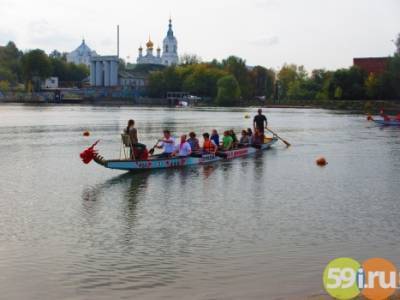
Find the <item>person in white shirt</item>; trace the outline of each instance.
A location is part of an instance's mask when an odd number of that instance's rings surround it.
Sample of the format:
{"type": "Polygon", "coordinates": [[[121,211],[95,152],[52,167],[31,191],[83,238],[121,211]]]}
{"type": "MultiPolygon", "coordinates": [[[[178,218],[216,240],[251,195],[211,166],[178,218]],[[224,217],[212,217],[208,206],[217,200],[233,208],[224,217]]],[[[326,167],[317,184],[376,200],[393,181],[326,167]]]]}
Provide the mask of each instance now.
{"type": "Polygon", "coordinates": [[[180,157],[185,157],[189,156],[192,152],[192,150],[190,144],[186,141],[187,137],[184,133],[184,135],[182,135],[180,140],[180,144],[176,146],[176,151],[175,149],[174,155],[178,155],[180,157]]]}
{"type": "Polygon", "coordinates": [[[161,156],[158,156],[162,158],[165,157],[171,157],[175,151],[175,140],[171,135],[169,130],[163,130],[164,138],[165,139],[159,140],[159,145],[158,143],[157,148],[162,149],[164,149],[163,153],[159,155],[161,156]]]}

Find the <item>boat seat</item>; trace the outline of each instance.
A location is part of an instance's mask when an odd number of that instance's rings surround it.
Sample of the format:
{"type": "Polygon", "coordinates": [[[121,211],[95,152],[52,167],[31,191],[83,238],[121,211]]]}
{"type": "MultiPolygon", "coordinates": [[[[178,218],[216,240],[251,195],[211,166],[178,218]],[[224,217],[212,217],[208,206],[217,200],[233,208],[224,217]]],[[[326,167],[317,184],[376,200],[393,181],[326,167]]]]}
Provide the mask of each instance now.
{"type": "Polygon", "coordinates": [[[125,147],[129,147],[129,149],[132,145],[132,143],[129,135],[124,133],[121,134],[121,139],[123,144],[125,147]]]}

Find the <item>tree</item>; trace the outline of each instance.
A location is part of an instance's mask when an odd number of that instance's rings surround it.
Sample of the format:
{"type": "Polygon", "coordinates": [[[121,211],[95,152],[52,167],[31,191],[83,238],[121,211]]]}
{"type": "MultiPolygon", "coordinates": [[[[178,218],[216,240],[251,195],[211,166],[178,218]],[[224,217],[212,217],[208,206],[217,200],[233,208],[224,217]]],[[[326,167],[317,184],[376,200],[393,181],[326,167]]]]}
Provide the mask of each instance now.
{"type": "Polygon", "coordinates": [[[340,100],[361,100],[365,98],[365,88],[364,84],[367,77],[367,74],[358,67],[354,66],[348,69],[340,69],[333,72],[332,77],[329,88],[330,96],[340,100]],[[341,93],[337,93],[338,88],[340,88],[341,93]]]}
{"type": "Polygon", "coordinates": [[[60,58],[56,58],[52,57],[50,58],[50,62],[52,66],[52,76],[58,77],[59,81],[69,81],[69,74],[68,64],[60,58]]]}
{"type": "Polygon", "coordinates": [[[11,83],[15,84],[22,80],[22,71],[20,62],[22,55],[22,53],[16,46],[13,42],[9,42],[6,46],[0,48],[0,76],[11,83]]]}
{"type": "Polygon", "coordinates": [[[4,66],[0,66],[0,81],[15,82],[16,82],[17,78],[16,78],[15,74],[12,73],[12,71],[4,66]]]}
{"type": "Polygon", "coordinates": [[[235,56],[231,56],[221,62],[225,70],[234,76],[239,84],[242,96],[247,99],[251,97],[250,81],[248,69],[247,69],[245,60],[235,56]]]}
{"type": "Polygon", "coordinates": [[[273,98],[275,89],[276,76],[275,72],[271,69],[267,69],[266,75],[265,90],[265,96],[267,100],[269,100],[273,98]]]}
{"type": "Polygon", "coordinates": [[[176,66],[173,65],[165,69],[163,73],[164,73],[164,80],[165,84],[166,92],[178,92],[182,90],[182,81],[180,76],[177,70],[176,66]]]}
{"type": "Polygon", "coordinates": [[[89,70],[87,66],[82,64],[78,65],[64,61],[62,57],[56,58],[51,56],[50,60],[52,72],[51,71],[51,76],[58,77],[60,83],[64,86],[80,86],[82,80],[89,76],[89,70]]]}
{"type": "Polygon", "coordinates": [[[40,81],[50,76],[52,72],[50,60],[44,51],[39,49],[38,49],[27,52],[23,55],[22,60],[22,66],[23,74],[26,84],[27,88],[30,81],[34,81],[35,90],[38,90],[40,85],[40,81]]]}
{"type": "Polygon", "coordinates": [[[366,94],[369,99],[373,99],[378,97],[379,92],[378,88],[379,84],[378,77],[373,73],[371,73],[367,78],[364,83],[365,87],[366,94]]]}
{"type": "Polygon", "coordinates": [[[216,100],[217,104],[221,106],[231,106],[235,105],[240,97],[241,93],[238,81],[236,79],[233,75],[227,75],[218,80],[217,87],[218,85],[218,92],[216,100]]]}
{"type": "Polygon", "coordinates": [[[396,54],[399,55],[400,55],[400,33],[399,33],[395,42],[396,48],[396,54]]]}
{"type": "Polygon", "coordinates": [[[312,71],[311,79],[314,83],[315,91],[315,95],[314,99],[317,100],[323,101],[324,100],[329,100],[329,87],[332,76],[332,72],[324,70],[325,69],[317,69],[312,71]]]}
{"type": "Polygon", "coordinates": [[[150,74],[148,78],[148,88],[147,86],[149,96],[152,97],[158,98],[165,97],[166,91],[165,85],[163,72],[161,71],[155,71],[150,74]]]}
{"type": "Polygon", "coordinates": [[[182,55],[179,60],[181,65],[189,65],[200,64],[202,61],[201,57],[195,54],[188,54],[186,53],[182,55]]]}
{"type": "Polygon", "coordinates": [[[278,76],[280,92],[279,93],[279,98],[286,99],[287,97],[287,93],[289,89],[289,85],[293,82],[298,79],[297,70],[297,66],[293,64],[289,65],[285,64],[278,73],[277,78],[278,76]]]}
{"type": "Polygon", "coordinates": [[[400,99],[400,54],[395,54],[394,56],[389,58],[385,72],[379,77],[378,82],[378,86],[379,94],[380,98],[387,99],[400,99]]]}
{"type": "Polygon", "coordinates": [[[8,92],[10,87],[10,85],[8,81],[4,80],[0,80],[0,92],[8,92]]]}
{"type": "Polygon", "coordinates": [[[205,64],[198,64],[200,65],[195,65],[190,68],[190,73],[187,73],[183,70],[181,73],[184,79],[183,84],[183,90],[199,96],[203,96],[208,97],[215,98],[217,94],[217,83],[219,79],[227,74],[225,71],[214,68],[205,64]]]}
{"type": "Polygon", "coordinates": [[[275,79],[275,75],[274,71],[265,68],[261,66],[255,66],[250,72],[250,76],[252,92],[251,91],[252,96],[264,96],[268,99],[271,99],[274,92],[275,79]]]}

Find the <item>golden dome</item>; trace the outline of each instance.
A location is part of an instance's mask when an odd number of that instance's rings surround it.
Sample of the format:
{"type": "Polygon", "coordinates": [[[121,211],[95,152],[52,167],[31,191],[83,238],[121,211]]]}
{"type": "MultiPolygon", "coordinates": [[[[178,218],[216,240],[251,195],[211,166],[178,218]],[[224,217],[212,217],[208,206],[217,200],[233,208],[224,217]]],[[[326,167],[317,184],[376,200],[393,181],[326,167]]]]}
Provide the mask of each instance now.
{"type": "Polygon", "coordinates": [[[149,40],[146,44],[147,48],[149,49],[153,49],[154,44],[153,43],[149,37],[149,40]]]}

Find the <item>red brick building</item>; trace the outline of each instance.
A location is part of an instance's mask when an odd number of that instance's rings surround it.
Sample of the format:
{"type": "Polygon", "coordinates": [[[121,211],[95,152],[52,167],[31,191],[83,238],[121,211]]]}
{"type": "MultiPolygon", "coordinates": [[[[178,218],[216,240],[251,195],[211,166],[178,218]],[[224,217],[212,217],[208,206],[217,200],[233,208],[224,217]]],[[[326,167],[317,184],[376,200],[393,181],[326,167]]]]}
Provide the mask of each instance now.
{"type": "Polygon", "coordinates": [[[378,75],[383,73],[385,71],[387,63],[389,58],[387,57],[369,57],[367,58],[353,58],[353,65],[359,67],[367,72],[368,74],[373,73],[378,75]]]}

